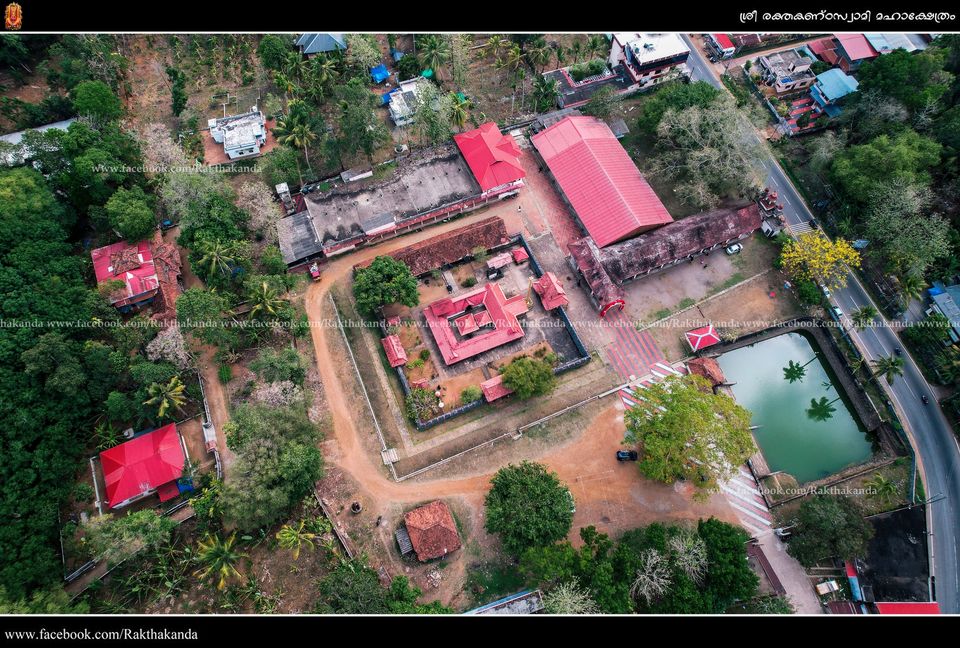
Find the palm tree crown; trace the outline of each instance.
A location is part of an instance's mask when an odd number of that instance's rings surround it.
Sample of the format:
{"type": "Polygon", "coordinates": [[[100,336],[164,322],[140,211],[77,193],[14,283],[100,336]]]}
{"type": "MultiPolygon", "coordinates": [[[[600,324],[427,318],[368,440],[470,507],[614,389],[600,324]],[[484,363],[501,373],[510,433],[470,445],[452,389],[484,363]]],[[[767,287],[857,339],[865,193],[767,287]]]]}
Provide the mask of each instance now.
{"type": "Polygon", "coordinates": [[[148,388],[149,399],[143,402],[143,404],[157,407],[157,417],[162,420],[171,408],[177,411],[181,411],[186,401],[186,397],[184,393],[185,386],[178,376],[173,376],[168,383],[152,383],[148,388]]]}

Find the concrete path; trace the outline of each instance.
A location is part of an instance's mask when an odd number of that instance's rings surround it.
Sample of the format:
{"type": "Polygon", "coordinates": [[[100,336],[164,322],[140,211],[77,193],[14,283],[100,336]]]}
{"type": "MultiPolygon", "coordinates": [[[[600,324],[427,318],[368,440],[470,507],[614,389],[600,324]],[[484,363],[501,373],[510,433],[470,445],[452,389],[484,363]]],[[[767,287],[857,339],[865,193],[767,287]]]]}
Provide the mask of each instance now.
{"type": "Polygon", "coordinates": [[[772,568],[786,591],[786,595],[793,605],[798,614],[824,614],[823,609],[813,587],[802,566],[786,552],[786,546],[771,532],[758,536],[758,541],[772,568]]]}

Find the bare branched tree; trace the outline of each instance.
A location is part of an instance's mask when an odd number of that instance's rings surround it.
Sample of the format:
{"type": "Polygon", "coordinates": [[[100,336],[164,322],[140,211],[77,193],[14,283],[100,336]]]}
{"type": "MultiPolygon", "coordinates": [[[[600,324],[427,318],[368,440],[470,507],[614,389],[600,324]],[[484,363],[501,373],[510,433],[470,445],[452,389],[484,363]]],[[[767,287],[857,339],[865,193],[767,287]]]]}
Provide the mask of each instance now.
{"type": "Polygon", "coordinates": [[[694,583],[701,584],[706,573],[708,563],[706,546],[703,540],[691,530],[684,529],[670,538],[668,542],[668,547],[675,563],[694,583]]]}
{"type": "Polygon", "coordinates": [[[635,600],[644,599],[648,605],[666,594],[670,589],[672,582],[668,560],[665,556],[655,549],[647,549],[641,554],[640,565],[637,570],[635,579],[631,587],[630,594],[635,600]]]}

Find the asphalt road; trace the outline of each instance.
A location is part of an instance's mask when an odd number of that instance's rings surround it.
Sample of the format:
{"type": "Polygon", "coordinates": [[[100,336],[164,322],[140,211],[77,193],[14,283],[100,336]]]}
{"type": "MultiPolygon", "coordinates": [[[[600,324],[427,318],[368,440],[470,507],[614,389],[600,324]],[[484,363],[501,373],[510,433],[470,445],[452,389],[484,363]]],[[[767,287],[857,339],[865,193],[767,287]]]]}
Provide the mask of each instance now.
{"type": "MultiPolygon", "coordinates": [[[[960,613],[960,543],[957,531],[960,520],[957,509],[960,499],[960,447],[936,401],[935,394],[904,347],[904,374],[895,378],[893,386],[883,385],[910,435],[919,457],[928,500],[928,529],[932,548],[935,597],[944,613],[960,613]],[[925,405],[920,398],[925,395],[930,403],[925,405]]],[[[761,145],[761,162],[768,174],[768,185],[779,193],[787,222],[792,225],[806,223],[814,217],[768,148],[761,145]]],[[[869,359],[892,355],[897,347],[903,347],[893,329],[885,325],[857,331],[845,316],[846,329],[869,359]]],[[[846,287],[833,293],[833,301],[847,316],[858,308],[873,302],[857,277],[851,272],[846,287]]],[[[697,36],[682,35],[692,52],[688,61],[693,81],[703,80],[720,89],[724,87],[697,47],[697,36]]],[[[755,128],[750,128],[751,134],[759,140],[755,128]]]]}

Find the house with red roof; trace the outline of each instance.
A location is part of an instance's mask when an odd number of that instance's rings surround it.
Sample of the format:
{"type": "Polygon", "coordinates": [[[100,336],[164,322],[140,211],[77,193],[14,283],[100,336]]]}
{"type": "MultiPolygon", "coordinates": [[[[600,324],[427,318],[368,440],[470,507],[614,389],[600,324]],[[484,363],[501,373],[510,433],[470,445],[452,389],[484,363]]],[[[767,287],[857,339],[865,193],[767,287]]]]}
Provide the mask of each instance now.
{"type": "Polygon", "coordinates": [[[494,377],[480,383],[480,388],[485,398],[486,402],[492,402],[513,393],[513,390],[506,386],[503,381],[503,375],[499,374],[494,377]]]}
{"type": "Polygon", "coordinates": [[[721,33],[712,33],[707,35],[707,42],[715,51],[720,58],[729,58],[733,56],[736,50],[736,47],[728,35],[721,33]]]}
{"type": "Polygon", "coordinates": [[[844,72],[849,73],[855,72],[863,62],[871,60],[879,56],[864,34],[835,34],[834,39],[836,46],[837,64],[844,72]]]}
{"type": "Polygon", "coordinates": [[[532,143],[548,168],[562,196],[571,207],[582,228],[601,248],[672,222],[672,217],[606,123],[593,117],[572,114],[530,138],[532,143]]]}
{"type": "Polygon", "coordinates": [[[540,296],[544,309],[549,311],[562,306],[566,306],[569,302],[564,289],[561,283],[553,273],[548,271],[533,284],[533,290],[540,296]]]}
{"type": "Polygon", "coordinates": [[[100,460],[106,492],[106,502],[111,509],[119,509],[156,492],[161,502],[169,500],[181,494],[176,480],[181,479],[186,459],[186,449],[174,422],[101,452],[100,460]]]}
{"type": "Polygon", "coordinates": [[[389,335],[381,339],[381,342],[387,357],[388,362],[391,367],[397,367],[406,364],[408,358],[405,350],[402,345],[401,341],[397,335],[389,335]]]}
{"type": "Polygon", "coordinates": [[[494,122],[487,122],[476,129],[455,135],[454,139],[463,157],[484,193],[522,186],[525,172],[520,163],[521,150],[513,138],[502,134],[494,122]]]}
{"type": "Polygon", "coordinates": [[[405,514],[404,523],[410,544],[418,559],[423,562],[443,557],[461,548],[461,543],[455,521],[449,509],[445,503],[438,499],[405,514]]]}
{"type": "Polygon", "coordinates": [[[456,296],[441,298],[423,308],[423,315],[446,365],[451,365],[525,336],[518,318],[528,311],[525,295],[521,294],[507,299],[498,283],[492,282],[456,296]]]}
{"type": "Polygon", "coordinates": [[[175,245],[163,241],[161,234],[157,230],[152,240],[129,243],[123,241],[95,249],[91,253],[96,278],[98,285],[117,281],[117,287],[109,292],[108,297],[111,304],[124,313],[138,310],[149,304],[155,304],[155,319],[169,319],[175,316],[174,304],[179,293],[178,278],[181,272],[180,255],[175,245]]]}

